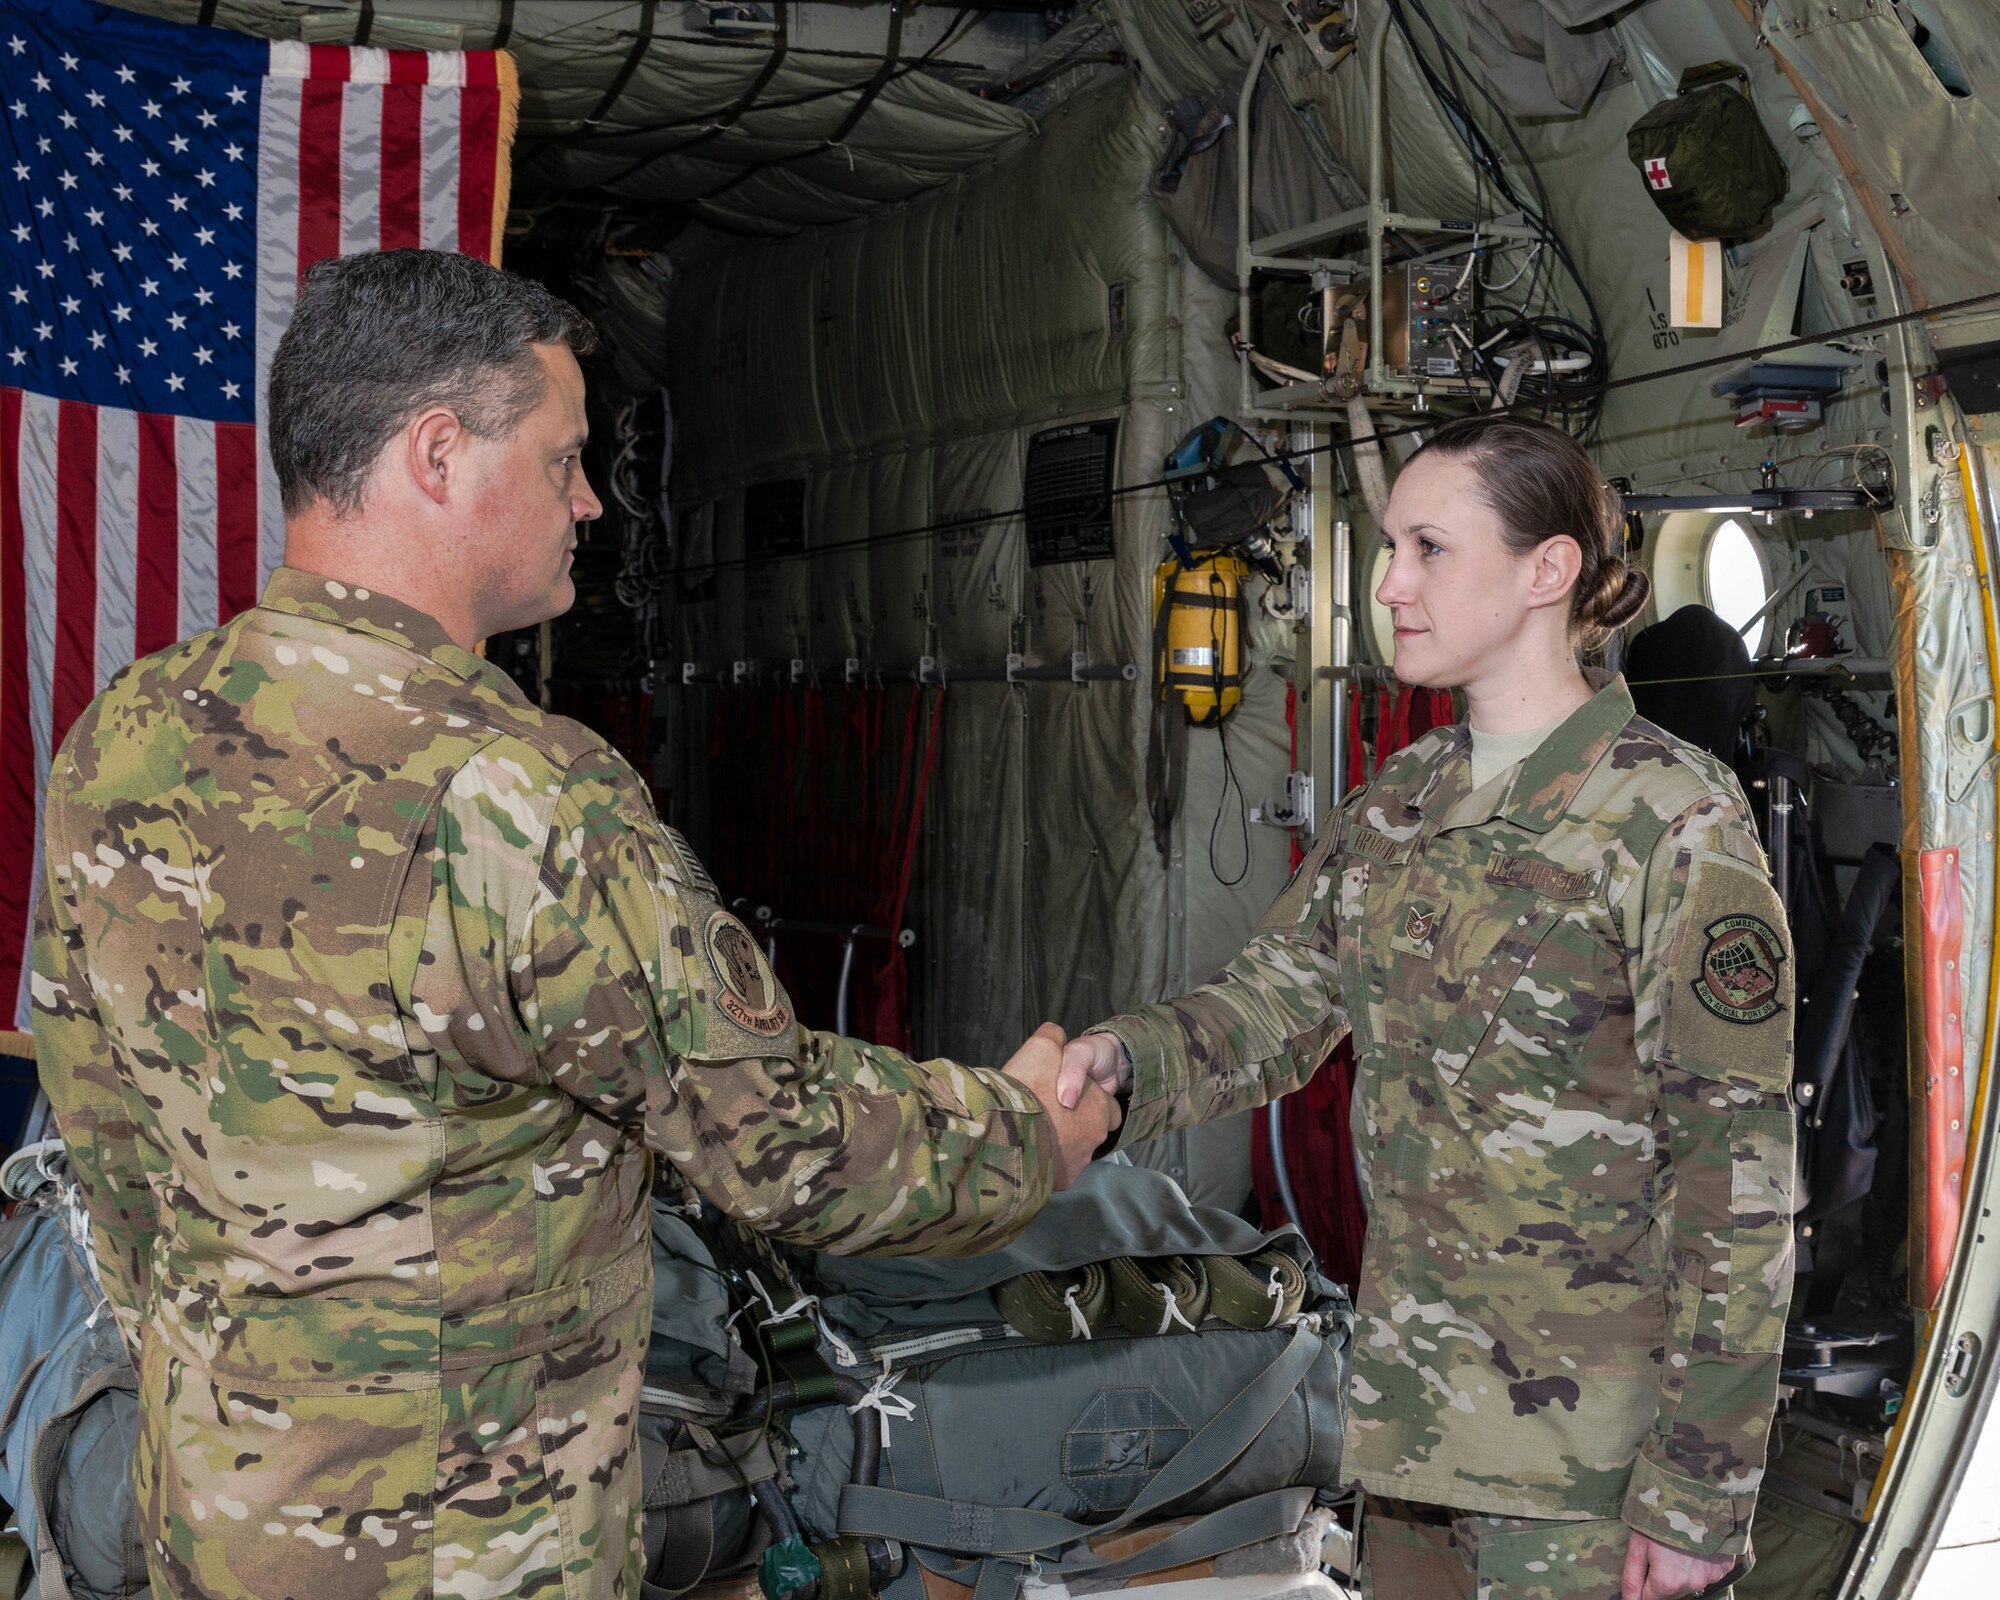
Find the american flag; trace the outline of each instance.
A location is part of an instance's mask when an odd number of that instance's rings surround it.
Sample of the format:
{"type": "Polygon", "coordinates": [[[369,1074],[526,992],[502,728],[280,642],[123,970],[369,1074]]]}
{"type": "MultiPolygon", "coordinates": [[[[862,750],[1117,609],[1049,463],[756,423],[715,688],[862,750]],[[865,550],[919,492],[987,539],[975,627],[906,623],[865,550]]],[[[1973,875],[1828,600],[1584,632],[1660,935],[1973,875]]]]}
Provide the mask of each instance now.
{"type": "Polygon", "coordinates": [[[497,259],[517,95],[511,60],[498,52],[434,53],[307,45],[168,23],[80,0],[0,0],[0,1029],[26,1027],[27,940],[40,877],[39,807],[54,749],[92,697],[128,661],[223,621],[252,603],[282,550],[284,521],[261,431],[268,367],[304,269],[324,256],[413,244],[497,259]]]}

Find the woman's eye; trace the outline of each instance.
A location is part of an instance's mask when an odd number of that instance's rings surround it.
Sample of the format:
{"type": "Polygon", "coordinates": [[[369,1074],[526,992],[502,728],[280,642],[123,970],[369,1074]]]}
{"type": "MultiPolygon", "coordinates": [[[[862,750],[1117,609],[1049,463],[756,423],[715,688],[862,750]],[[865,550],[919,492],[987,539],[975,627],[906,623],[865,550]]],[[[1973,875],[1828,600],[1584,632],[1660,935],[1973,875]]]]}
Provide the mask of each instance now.
{"type": "Polygon", "coordinates": [[[1423,555],[1427,558],[1442,553],[1442,547],[1429,540],[1420,540],[1420,548],[1423,555]]]}

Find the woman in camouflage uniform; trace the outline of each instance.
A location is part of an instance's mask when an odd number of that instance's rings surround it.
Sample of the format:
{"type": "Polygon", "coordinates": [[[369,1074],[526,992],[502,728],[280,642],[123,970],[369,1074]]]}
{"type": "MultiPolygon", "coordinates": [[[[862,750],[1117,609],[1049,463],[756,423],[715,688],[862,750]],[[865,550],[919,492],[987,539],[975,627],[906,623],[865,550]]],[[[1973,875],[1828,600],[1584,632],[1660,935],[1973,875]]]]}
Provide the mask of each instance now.
{"type": "Polygon", "coordinates": [[[1143,1139],[1295,1089],[1351,1030],[1358,1064],[1355,1121],[1370,1202],[1344,1458],[1368,1496],[1364,1538],[1368,1588],[1376,1596],[1657,1600],[1716,1591],[1746,1562],[1790,1295],[1792,961],[1785,924],[1740,789],[1728,768],[1637,717],[1622,679],[1580,666],[1644,606],[1649,583],[1619,556],[1621,517],[1586,453],[1557,428],[1489,415],[1447,425],[1402,471],[1384,521],[1392,561],[1377,596],[1395,618],[1395,670],[1406,683],[1462,689],[1469,717],[1403,750],[1339,809],[1243,951],[1207,986],[1111,1022],[1070,1046],[1064,1090],[1089,1076],[1130,1096],[1124,1137],[1143,1139]]]}

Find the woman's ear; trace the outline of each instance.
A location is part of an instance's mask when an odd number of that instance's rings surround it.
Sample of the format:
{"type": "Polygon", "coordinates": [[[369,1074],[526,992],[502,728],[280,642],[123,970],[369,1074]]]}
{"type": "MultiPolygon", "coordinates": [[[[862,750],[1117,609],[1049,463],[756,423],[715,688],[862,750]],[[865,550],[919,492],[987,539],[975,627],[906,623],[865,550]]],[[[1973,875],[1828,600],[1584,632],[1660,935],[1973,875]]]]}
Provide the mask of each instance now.
{"type": "Polygon", "coordinates": [[[1580,546],[1572,536],[1556,535],[1543,541],[1533,553],[1528,603],[1533,607],[1550,606],[1567,602],[1578,579],[1582,564],[1580,546]]]}

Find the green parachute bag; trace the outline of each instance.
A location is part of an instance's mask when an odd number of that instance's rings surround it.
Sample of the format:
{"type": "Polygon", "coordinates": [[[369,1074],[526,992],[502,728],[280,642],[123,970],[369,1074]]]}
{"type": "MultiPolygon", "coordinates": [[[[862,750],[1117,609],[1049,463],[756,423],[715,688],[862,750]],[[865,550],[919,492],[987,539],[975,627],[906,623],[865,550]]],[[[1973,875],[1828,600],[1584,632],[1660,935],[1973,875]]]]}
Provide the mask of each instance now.
{"type": "Polygon", "coordinates": [[[1767,226],[1789,183],[1785,165],[1766,134],[1747,93],[1747,74],[1731,62],[1717,62],[1690,68],[1682,75],[1676,97],[1650,108],[1628,131],[1628,156],[1639,171],[1649,195],[1674,230],[1690,240],[1750,238],[1767,226]]]}

